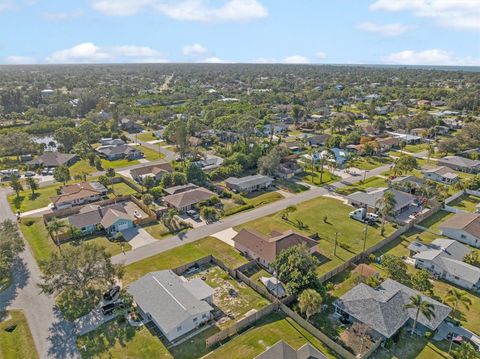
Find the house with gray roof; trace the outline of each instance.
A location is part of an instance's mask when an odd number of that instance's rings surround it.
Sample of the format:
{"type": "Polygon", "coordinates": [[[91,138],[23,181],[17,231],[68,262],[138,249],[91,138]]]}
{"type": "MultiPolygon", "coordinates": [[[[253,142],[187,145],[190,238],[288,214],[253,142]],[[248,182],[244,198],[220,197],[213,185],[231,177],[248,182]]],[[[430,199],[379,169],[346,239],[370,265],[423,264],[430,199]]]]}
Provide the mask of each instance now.
{"type": "Polygon", "coordinates": [[[383,198],[384,194],[387,190],[391,191],[394,195],[396,203],[394,210],[394,216],[406,211],[412,206],[413,206],[416,198],[414,195],[395,189],[381,188],[375,188],[373,187],[366,190],[366,192],[358,191],[346,196],[346,198],[349,204],[355,207],[361,207],[376,211],[378,207],[379,200],[383,198]]]}
{"type": "Polygon", "coordinates": [[[440,233],[447,237],[475,247],[480,249],[480,214],[476,213],[458,213],[443,222],[440,226],[440,233]]]}
{"type": "Polygon", "coordinates": [[[122,159],[126,159],[133,160],[141,158],[145,155],[142,152],[133,146],[131,146],[124,144],[119,145],[114,145],[100,146],[94,150],[102,157],[108,160],[112,161],[122,159]]]}
{"type": "Polygon", "coordinates": [[[446,156],[442,158],[437,161],[439,166],[445,166],[451,168],[451,169],[468,173],[480,173],[480,160],[472,160],[468,158],[459,156],[446,156]]]}
{"type": "Polygon", "coordinates": [[[199,278],[188,280],[182,276],[178,276],[172,270],[164,270],[149,273],[128,286],[127,291],[132,295],[141,315],[145,321],[152,321],[169,341],[173,341],[186,334],[198,328],[203,324],[209,321],[211,317],[214,290],[199,278]]]}
{"type": "Polygon", "coordinates": [[[463,244],[457,241],[449,239],[438,238],[429,244],[425,244],[418,242],[411,243],[408,247],[412,257],[415,261],[415,267],[425,269],[433,273],[441,278],[464,288],[477,291],[480,287],[480,268],[471,265],[467,263],[463,262],[464,257],[471,252],[469,248],[463,244]]]}
{"type": "Polygon", "coordinates": [[[440,166],[435,168],[423,171],[424,177],[426,179],[449,185],[454,184],[459,181],[459,176],[453,172],[453,170],[448,167],[444,166],[440,166]]]}
{"type": "Polygon", "coordinates": [[[309,343],[305,344],[297,350],[293,348],[287,343],[282,340],[266,350],[262,353],[255,357],[255,359],[326,359],[326,356],[319,351],[309,343]]]}
{"type": "Polygon", "coordinates": [[[43,154],[28,162],[27,163],[28,166],[33,167],[54,168],[58,167],[62,165],[70,166],[78,160],[78,156],[74,154],[66,154],[58,152],[50,151],[45,151],[43,154]]]}
{"type": "Polygon", "coordinates": [[[256,175],[252,175],[239,178],[235,177],[230,177],[225,180],[225,185],[230,189],[236,192],[244,192],[248,193],[261,190],[266,189],[271,186],[272,182],[273,182],[273,178],[258,174],[256,175]]]}
{"type": "Polygon", "coordinates": [[[435,331],[447,317],[451,311],[450,307],[422,294],[421,293],[391,279],[386,279],[378,288],[373,288],[363,283],[361,283],[346,293],[334,302],[335,314],[351,320],[360,322],[365,324],[385,338],[390,338],[402,327],[412,327],[417,311],[413,308],[405,308],[410,302],[411,296],[420,295],[424,301],[427,301],[433,305],[433,310],[434,316],[427,318],[421,313],[419,314],[416,329],[416,333],[423,335],[428,331],[435,331]]]}
{"type": "MultiPolygon", "coordinates": [[[[191,209],[194,206],[199,203],[207,200],[215,196],[216,194],[205,188],[196,186],[196,185],[189,184],[184,186],[175,186],[177,187],[174,193],[166,196],[162,199],[164,203],[168,206],[176,209],[181,212],[184,212],[191,209]]],[[[168,188],[168,190],[172,191],[172,188],[168,188]]]]}

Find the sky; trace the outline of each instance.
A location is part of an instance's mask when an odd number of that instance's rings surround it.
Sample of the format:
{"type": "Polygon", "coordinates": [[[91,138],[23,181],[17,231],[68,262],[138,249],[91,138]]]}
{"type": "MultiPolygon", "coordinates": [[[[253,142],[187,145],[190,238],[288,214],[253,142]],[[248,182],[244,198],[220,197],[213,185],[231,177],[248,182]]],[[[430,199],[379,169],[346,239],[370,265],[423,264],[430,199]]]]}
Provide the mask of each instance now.
{"type": "Polygon", "coordinates": [[[480,66],[480,0],[0,0],[0,64],[19,64],[163,62],[181,62],[302,63],[429,65],[480,66]]]}

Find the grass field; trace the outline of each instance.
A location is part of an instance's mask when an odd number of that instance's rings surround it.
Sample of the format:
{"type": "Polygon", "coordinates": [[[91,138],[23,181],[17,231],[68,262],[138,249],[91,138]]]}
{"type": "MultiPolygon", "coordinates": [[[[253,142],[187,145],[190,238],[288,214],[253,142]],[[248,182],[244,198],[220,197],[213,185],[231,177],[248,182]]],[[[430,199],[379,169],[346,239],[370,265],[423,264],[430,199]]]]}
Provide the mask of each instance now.
{"type": "Polygon", "coordinates": [[[242,197],[245,203],[244,205],[236,204],[232,199],[224,200],[223,202],[224,206],[225,216],[233,214],[239,213],[241,207],[247,210],[262,206],[282,199],[284,198],[282,194],[274,191],[270,191],[242,197]]]}
{"type": "Polygon", "coordinates": [[[392,163],[391,159],[387,157],[370,156],[366,156],[364,157],[358,157],[353,160],[349,162],[349,166],[357,168],[363,170],[369,170],[388,164],[392,163]]]}
{"type": "Polygon", "coordinates": [[[428,150],[428,144],[424,143],[420,143],[422,144],[408,145],[406,145],[404,149],[404,151],[412,153],[417,153],[428,150]]]}
{"type": "Polygon", "coordinates": [[[25,190],[20,192],[18,199],[15,193],[8,196],[8,201],[11,207],[14,212],[20,209],[20,212],[24,212],[40,208],[46,207],[51,202],[50,197],[57,195],[57,189],[61,187],[61,185],[55,185],[51,186],[45,187],[39,189],[35,191],[35,196],[32,197],[31,191],[25,186],[24,188],[25,190]]]}
{"type": "Polygon", "coordinates": [[[480,202],[480,197],[478,197],[473,195],[465,194],[460,197],[449,203],[449,206],[452,206],[468,212],[475,212],[476,208],[476,207],[480,202]]]}
{"type": "Polygon", "coordinates": [[[33,339],[28,324],[22,311],[16,310],[11,310],[6,313],[11,318],[4,321],[0,322],[0,358],[5,359],[13,359],[28,358],[30,359],[39,358],[38,354],[36,351],[33,339]],[[11,327],[12,331],[7,331],[6,329],[11,327]]]}
{"type": "MultiPolygon", "coordinates": [[[[47,231],[44,226],[42,218],[38,217],[30,217],[22,220],[20,224],[20,228],[25,238],[32,249],[34,256],[37,261],[48,259],[52,253],[57,252],[58,248],[49,236],[47,231]]],[[[122,252],[122,247],[120,243],[109,241],[105,236],[98,236],[96,237],[88,237],[80,242],[87,241],[90,243],[96,243],[105,247],[107,251],[113,256],[122,252]]],[[[131,246],[127,243],[124,243],[124,250],[127,251],[131,250],[131,246]]],[[[61,245],[64,246],[72,246],[77,245],[75,241],[61,245]]]]}
{"type": "Polygon", "coordinates": [[[305,182],[312,185],[319,186],[334,182],[340,179],[339,177],[332,174],[325,168],[324,169],[322,179],[320,182],[320,172],[318,171],[311,171],[310,167],[306,167],[303,173],[298,176],[305,182]]]}
{"type": "MultiPolygon", "coordinates": [[[[72,178],[76,175],[83,174],[81,173],[91,174],[98,171],[94,166],[90,166],[88,160],[81,160],[73,164],[70,168],[70,173],[72,178]]],[[[109,168],[115,168],[113,169],[131,166],[141,163],[137,160],[132,160],[132,161],[125,159],[121,159],[113,161],[102,159],[101,161],[102,165],[102,169],[105,170],[109,168]]]]}
{"type": "Polygon", "coordinates": [[[141,133],[136,136],[139,141],[143,141],[145,142],[157,140],[158,138],[155,137],[152,132],[145,132],[141,133]]]}
{"type": "Polygon", "coordinates": [[[387,180],[384,178],[375,176],[375,177],[366,178],[366,180],[359,182],[354,185],[345,186],[337,189],[334,191],[343,195],[348,195],[358,191],[365,191],[370,188],[374,187],[378,188],[383,187],[387,187],[387,180]]]}
{"type": "MultiPolygon", "coordinates": [[[[349,218],[349,213],[353,208],[335,199],[321,197],[296,205],[297,210],[289,215],[289,221],[283,220],[281,212],[252,221],[234,228],[238,231],[244,228],[253,229],[265,234],[269,234],[273,231],[284,231],[290,229],[307,235],[318,233],[320,238],[318,246],[321,253],[321,264],[318,268],[318,275],[324,274],[362,251],[364,235],[365,224],[349,218]],[[338,233],[338,240],[341,245],[337,246],[337,254],[334,256],[334,243],[335,233],[338,233]],[[299,228],[298,220],[304,224],[304,228],[299,228]]],[[[372,246],[383,238],[380,234],[380,228],[368,226],[366,247],[372,246]]],[[[392,233],[394,229],[392,225],[387,223],[385,235],[392,233]]]]}
{"type": "Polygon", "coordinates": [[[235,268],[247,262],[247,259],[240,255],[237,251],[227,244],[213,237],[206,237],[206,238],[180,246],[126,266],[125,269],[125,275],[123,279],[124,285],[128,284],[142,276],[152,271],[175,268],[179,266],[199,259],[211,254],[222,261],[231,268],[235,268]]]}
{"type": "Polygon", "coordinates": [[[135,146],[135,148],[136,148],[144,153],[144,159],[148,160],[149,161],[153,161],[161,159],[165,157],[166,156],[162,153],[157,151],[150,148],[145,147],[140,145],[141,146],[135,146]]]}

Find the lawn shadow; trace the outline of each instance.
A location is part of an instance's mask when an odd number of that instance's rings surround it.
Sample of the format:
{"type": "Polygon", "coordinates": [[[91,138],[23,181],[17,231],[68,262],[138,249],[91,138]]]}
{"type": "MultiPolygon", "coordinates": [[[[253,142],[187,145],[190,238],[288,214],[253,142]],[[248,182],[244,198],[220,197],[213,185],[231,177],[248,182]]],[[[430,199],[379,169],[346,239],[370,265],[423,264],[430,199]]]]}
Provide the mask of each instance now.
{"type": "Polygon", "coordinates": [[[28,198],[29,198],[30,201],[33,201],[40,197],[40,194],[38,193],[32,193],[34,194],[30,194],[28,198]]]}

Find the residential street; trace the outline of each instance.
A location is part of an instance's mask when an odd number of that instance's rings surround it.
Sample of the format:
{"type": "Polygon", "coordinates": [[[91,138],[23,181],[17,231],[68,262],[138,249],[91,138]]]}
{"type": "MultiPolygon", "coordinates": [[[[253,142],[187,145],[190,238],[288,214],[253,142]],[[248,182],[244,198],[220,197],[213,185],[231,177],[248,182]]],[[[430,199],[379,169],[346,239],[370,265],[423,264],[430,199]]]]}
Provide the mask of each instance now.
{"type": "MultiPolygon", "coordinates": [[[[37,285],[41,280],[41,274],[38,266],[32,254],[30,247],[27,245],[25,251],[21,253],[20,260],[16,263],[12,274],[13,280],[13,284],[4,291],[0,293],[0,310],[11,308],[20,309],[24,311],[40,358],[76,358],[80,357],[75,344],[75,336],[72,325],[63,319],[55,309],[55,305],[54,298],[41,293],[37,285]]],[[[9,218],[15,221],[15,215],[11,212],[10,207],[6,199],[7,190],[0,188],[0,216],[1,220],[9,218]]]]}
{"type": "MultiPolygon", "coordinates": [[[[353,176],[323,187],[315,187],[310,190],[249,211],[243,212],[208,225],[200,227],[178,235],[169,237],[141,247],[123,254],[117,255],[112,258],[113,262],[127,265],[141,260],[181,245],[192,242],[230,228],[279,211],[289,206],[294,205],[327,194],[337,188],[358,182],[363,179],[363,176],[353,176]]],[[[389,170],[391,165],[388,164],[366,172],[366,179],[375,176],[389,170]]]]}

